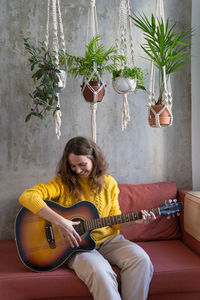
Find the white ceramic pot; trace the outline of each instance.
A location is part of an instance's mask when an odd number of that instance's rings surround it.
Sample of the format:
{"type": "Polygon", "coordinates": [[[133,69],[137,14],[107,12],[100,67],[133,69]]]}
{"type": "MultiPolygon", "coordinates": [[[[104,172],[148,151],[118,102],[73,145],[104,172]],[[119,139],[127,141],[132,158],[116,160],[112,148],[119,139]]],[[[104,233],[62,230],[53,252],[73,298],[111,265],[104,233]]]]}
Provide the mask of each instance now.
{"type": "Polygon", "coordinates": [[[64,70],[60,70],[60,73],[57,74],[59,79],[58,84],[58,88],[63,89],[67,86],[66,85],[67,74],[64,70]]]}
{"type": "Polygon", "coordinates": [[[132,79],[126,78],[122,76],[118,77],[114,82],[113,80],[113,88],[114,88],[116,92],[121,93],[129,93],[134,91],[136,87],[137,79],[132,79]]]}

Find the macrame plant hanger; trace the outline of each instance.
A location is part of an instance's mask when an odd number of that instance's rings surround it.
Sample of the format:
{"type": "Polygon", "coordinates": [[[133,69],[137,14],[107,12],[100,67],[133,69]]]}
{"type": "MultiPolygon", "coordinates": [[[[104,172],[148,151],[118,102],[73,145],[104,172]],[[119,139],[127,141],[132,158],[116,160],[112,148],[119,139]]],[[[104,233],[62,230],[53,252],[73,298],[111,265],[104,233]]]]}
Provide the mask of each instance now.
{"type": "MultiPolygon", "coordinates": [[[[119,18],[118,33],[116,41],[116,45],[119,50],[119,54],[126,56],[126,63],[121,65],[122,70],[126,64],[130,68],[134,68],[134,52],[132,34],[131,30],[130,15],[130,9],[129,0],[120,0],[119,13],[119,18]]],[[[124,78],[122,74],[113,82],[113,87],[116,92],[123,95],[122,116],[122,132],[126,128],[128,123],[130,120],[129,106],[128,102],[127,95],[131,93],[135,90],[136,86],[136,79],[124,78]],[[126,81],[124,84],[124,80],[126,81]]]]}
{"type": "MultiPolygon", "coordinates": [[[[55,54],[56,59],[55,63],[59,70],[59,50],[61,50],[65,51],[65,41],[61,14],[60,5],[60,0],[48,0],[47,9],[47,16],[46,31],[45,40],[44,44],[47,49],[50,47],[49,42],[50,38],[49,37],[49,29],[50,13],[50,9],[52,12],[52,49],[55,54]]],[[[57,110],[55,113],[54,117],[55,127],[55,132],[58,140],[60,138],[61,134],[61,110],[57,110]]],[[[65,88],[66,84],[66,73],[64,70],[60,70],[59,77],[58,88],[63,89],[65,88]]],[[[58,100],[57,107],[60,107],[59,94],[58,92],[57,94],[58,100]]]]}
{"type": "MultiPolygon", "coordinates": [[[[172,99],[171,86],[170,75],[166,75],[166,68],[167,67],[163,66],[163,77],[164,85],[163,100],[163,104],[164,104],[161,110],[157,111],[156,112],[155,106],[156,102],[155,95],[155,66],[153,60],[151,60],[150,78],[149,93],[148,101],[149,115],[149,126],[157,128],[164,127],[168,126],[167,127],[171,126],[173,122],[172,107],[172,99]],[[163,117],[163,119],[166,118],[161,116],[165,110],[170,118],[170,121],[168,125],[164,124],[162,125],[160,121],[163,117]],[[155,122],[151,122],[152,116],[154,120],[155,118],[155,122]]],[[[164,9],[163,0],[157,0],[157,10],[156,14],[158,19],[162,18],[164,22],[164,9]]]]}
{"type": "MultiPolygon", "coordinates": [[[[88,101],[90,102],[91,118],[91,129],[92,139],[95,143],[96,141],[96,120],[97,102],[101,102],[99,100],[99,96],[103,91],[104,96],[104,92],[105,84],[102,79],[97,69],[96,63],[95,65],[94,63],[93,70],[93,71],[89,79],[84,78],[84,82],[82,87],[82,91],[83,97],[86,90],[86,89],[90,91],[92,95],[92,100],[88,101]],[[102,84],[98,87],[97,85],[95,89],[94,88],[90,83],[91,82],[94,75],[98,78],[98,81],[102,84]]],[[[87,45],[92,39],[92,38],[98,35],[98,29],[97,16],[96,9],[95,0],[89,0],[88,14],[87,35],[87,45]]],[[[86,101],[87,101],[85,97],[84,97],[86,101]]]]}

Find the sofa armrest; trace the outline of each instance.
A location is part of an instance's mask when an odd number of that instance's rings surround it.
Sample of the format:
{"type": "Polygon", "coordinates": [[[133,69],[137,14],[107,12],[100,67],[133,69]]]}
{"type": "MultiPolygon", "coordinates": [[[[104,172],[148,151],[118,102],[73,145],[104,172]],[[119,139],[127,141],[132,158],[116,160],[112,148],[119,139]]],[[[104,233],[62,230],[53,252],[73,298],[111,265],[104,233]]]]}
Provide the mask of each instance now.
{"type": "Polygon", "coordinates": [[[200,242],[200,192],[189,192],[185,195],[184,206],[184,227],[185,231],[200,242]]]}
{"type": "Polygon", "coordinates": [[[199,255],[200,255],[200,222],[199,217],[200,213],[200,192],[198,193],[199,197],[199,198],[195,198],[197,197],[197,193],[190,190],[180,190],[179,189],[178,194],[179,201],[183,202],[183,212],[180,217],[180,222],[182,234],[182,239],[185,244],[195,252],[199,255]]]}

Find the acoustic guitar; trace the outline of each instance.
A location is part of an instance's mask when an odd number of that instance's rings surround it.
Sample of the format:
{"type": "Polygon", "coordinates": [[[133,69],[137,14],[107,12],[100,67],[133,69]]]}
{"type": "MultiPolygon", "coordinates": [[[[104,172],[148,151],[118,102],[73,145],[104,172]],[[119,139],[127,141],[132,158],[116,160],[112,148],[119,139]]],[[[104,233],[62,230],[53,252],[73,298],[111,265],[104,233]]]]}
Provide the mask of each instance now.
{"type": "MultiPolygon", "coordinates": [[[[48,206],[63,217],[72,221],[80,221],[80,224],[73,226],[80,236],[81,236],[82,240],[78,247],[72,248],[68,242],[63,238],[56,225],[53,224],[34,214],[24,207],[20,210],[16,218],[15,227],[15,234],[17,249],[22,262],[31,270],[40,272],[54,270],[64,263],[75,251],[88,251],[95,248],[95,243],[90,234],[92,230],[107,226],[111,226],[115,224],[119,224],[137,220],[142,218],[141,212],[132,212],[114,216],[100,218],[97,209],[95,205],[88,201],[81,201],[70,207],[65,207],[55,202],[49,200],[45,200],[48,206]]],[[[167,217],[171,215],[178,214],[182,211],[182,203],[174,200],[168,203],[164,203],[161,207],[149,210],[147,211],[153,211],[155,215],[162,215],[167,217]]]]}

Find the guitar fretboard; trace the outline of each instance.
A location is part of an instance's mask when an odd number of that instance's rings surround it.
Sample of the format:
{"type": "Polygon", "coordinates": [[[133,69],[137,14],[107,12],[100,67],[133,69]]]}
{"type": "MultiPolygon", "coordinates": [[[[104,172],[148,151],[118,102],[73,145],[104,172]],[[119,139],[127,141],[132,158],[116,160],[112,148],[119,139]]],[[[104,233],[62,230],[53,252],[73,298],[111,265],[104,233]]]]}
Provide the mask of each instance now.
{"type": "MultiPolygon", "coordinates": [[[[142,218],[141,210],[136,212],[132,212],[124,214],[107,217],[89,220],[88,220],[84,222],[85,230],[87,231],[92,230],[97,228],[101,228],[107,226],[111,226],[117,224],[127,223],[133,221],[135,221],[142,218]]],[[[156,216],[160,214],[159,208],[155,208],[157,209],[146,210],[149,212],[152,211],[156,216]]]]}

